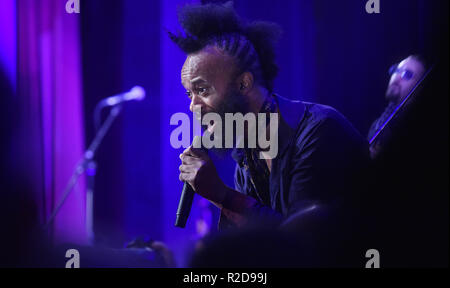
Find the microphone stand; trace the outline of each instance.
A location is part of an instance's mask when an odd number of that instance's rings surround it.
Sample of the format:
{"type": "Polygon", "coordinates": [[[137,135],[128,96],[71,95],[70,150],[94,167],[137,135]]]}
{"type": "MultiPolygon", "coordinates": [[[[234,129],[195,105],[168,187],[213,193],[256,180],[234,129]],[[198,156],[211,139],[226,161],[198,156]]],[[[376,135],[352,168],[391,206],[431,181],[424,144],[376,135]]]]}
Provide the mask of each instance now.
{"type": "Polygon", "coordinates": [[[61,199],[46,223],[43,229],[47,230],[64,204],[68,196],[75,186],[80,176],[87,170],[88,182],[86,208],[86,223],[89,242],[93,241],[94,234],[93,233],[93,191],[94,179],[96,172],[96,162],[93,160],[96,152],[103,139],[114,121],[120,113],[122,109],[121,104],[112,108],[107,118],[102,125],[97,131],[95,136],[88,149],[84,153],[75,168],[70,179],[65,188],[61,199]]]}
{"type": "Polygon", "coordinates": [[[94,209],[93,205],[94,201],[94,183],[96,173],[97,165],[95,161],[92,160],[88,162],[86,171],[87,179],[86,203],[86,227],[88,242],[89,243],[93,244],[95,239],[94,231],[93,226],[93,213],[94,209]]]}

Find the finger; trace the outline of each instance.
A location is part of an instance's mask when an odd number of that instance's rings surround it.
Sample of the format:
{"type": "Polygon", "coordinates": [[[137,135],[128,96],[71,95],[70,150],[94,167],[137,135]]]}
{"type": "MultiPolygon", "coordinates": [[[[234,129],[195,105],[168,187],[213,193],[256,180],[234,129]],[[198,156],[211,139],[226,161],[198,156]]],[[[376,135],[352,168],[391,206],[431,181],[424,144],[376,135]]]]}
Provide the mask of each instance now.
{"type": "Polygon", "coordinates": [[[183,182],[186,182],[189,176],[189,173],[187,173],[181,172],[179,175],[179,180],[183,182]]]}
{"type": "Polygon", "coordinates": [[[204,149],[191,147],[192,148],[188,151],[190,151],[190,155],[194,156],[195,157],[204,159],[204,158],[208,157],[208,155],[206,151],[204,149]]]}
{"type": "MultiPolygon", "coordinates": [[[[191,146],[187,147],[187,148],[183,150],[182,154],[186,154],[189,150],[191,146]]],[[[181,154],[180,153],[180,155],[181,155],[181,154]]]]}
{"type": "Polygon", "coordinates": [[[179,180],[183,182],[187,182],[190,183],[193,178],[193,177],[192,173],[187,173],[181,172],[179,176],[179,180]]]}
{"type": "Polygon", "coordinates": [[[200,157],[201,157],[208,154],[207,153],[203,151],[202,152],[200,148],[194,148],[197,147],[201,147],[201,142],[202,144],[201,137],[202,136],[196,135],[193,140],[192,145],[187,148],[183,153],[191,156],[200,157]]]}
{"type": "Polygon", "coordinates": [[[195,158],[191,156],[182,154],[181,153],[180,158],[182,163],[185,164],[192,164],[196,162],[197,160],[198,162],[198,158],[195,158]]]}
{"type": "Polygon", "coordinates": [[[195,171],[195,166],[193,165],[189,165],[183,164],[179,166],[179,171],[183,173],[191,173],[195,171]]]}
{"type": "Polygon", "coordinates": [[[196,149],[191,146],[189,147],[188,148],[184,150],[182,154],[180,154],[180,160],[183,156],[196,157],[194,158],[199,158],[197,154],[198,153],[194,153],[196,152],[192,150],[196,149]]]}
{"type": "Polygon", "coordinates": [[[182,154],[182,155],[194,157],[195,156],[192,152],[192,148],[194,147],[190,146],[184,150],[182,154]]]}

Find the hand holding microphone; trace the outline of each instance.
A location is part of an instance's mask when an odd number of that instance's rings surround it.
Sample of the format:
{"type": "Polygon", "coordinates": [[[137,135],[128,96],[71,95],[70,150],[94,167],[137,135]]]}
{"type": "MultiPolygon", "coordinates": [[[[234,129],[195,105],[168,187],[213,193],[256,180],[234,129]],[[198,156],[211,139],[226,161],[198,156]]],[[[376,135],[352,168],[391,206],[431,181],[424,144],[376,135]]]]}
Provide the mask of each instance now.
{"type": "Polygon", "coordinates": [[[177,211],[177,218],[175,226],[184,228],[189,214],[193,199],[194,192],[211,201],[218,204],[222,203],[225,197],[226,186],[219,177],[216,169],[206,150],[199,148],[193,148],[199,146],[201,139],[198,135],[194,139],[193,144],[183,152],[180,156],[182,163],[179,168],[180,172],[179,179],[185,182],[177,211]]]}

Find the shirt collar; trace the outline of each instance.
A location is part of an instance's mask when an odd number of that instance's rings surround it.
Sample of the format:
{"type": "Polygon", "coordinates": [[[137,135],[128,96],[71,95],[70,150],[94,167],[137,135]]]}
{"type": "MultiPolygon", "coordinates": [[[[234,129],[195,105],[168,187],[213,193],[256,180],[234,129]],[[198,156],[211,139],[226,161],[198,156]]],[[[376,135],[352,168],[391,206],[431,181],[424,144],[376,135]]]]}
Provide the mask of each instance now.
{"type": "MultiPolygon", "coordinates": [[[[278,135],[278,154],[277,158],[281,157],[289,146],[293,140],[295,136],[297,128],[304,118],[305,114],[305,106],[304,102],[291,100],[282,97],[274,93],[273,97],[277,104],[279,111],[281,115],[279,122],[278,135]]],[[[244,149],[238,148],[233,150],[231,155],[234,160],[240,165],[244,159],[245,155],[244,149]]]]}
{"type": "Polygon", "coordinates": [[[304,119],[306,110],[304,102],[297,100],[290,100],[282,97],[278,95],[275,95],[281,116],[279,123],[278,136],[278,157],[281,157],[294,139],[296,134],[297,129],[299,125],[304,119]]]}

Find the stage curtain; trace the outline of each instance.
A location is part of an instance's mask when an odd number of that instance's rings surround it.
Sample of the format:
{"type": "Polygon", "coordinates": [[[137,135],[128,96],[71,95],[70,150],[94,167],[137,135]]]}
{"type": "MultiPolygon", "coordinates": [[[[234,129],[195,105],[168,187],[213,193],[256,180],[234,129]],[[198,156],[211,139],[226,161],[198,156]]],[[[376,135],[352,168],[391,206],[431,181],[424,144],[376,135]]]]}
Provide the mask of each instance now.
{"type": "MultiPolygon", "coordinates": [[[[17,16],[17,99],[18,140],[15,146],[19,153],[17,165],[28,182],[37,207],[39,224],[45,223],[59,200],[77,162],[84,150],[84,137],[83,124],[80,41],[79,22],[79,14],[70,14],[66,12],[66,0],[16,0],[17,16]]],[[[83,243],[87,240],[85,220],[85,208],[86,196],[85,181],[83,177],[67,199],[48,232],[49,236],[57,243],[64,242],[83,243]]]]}

